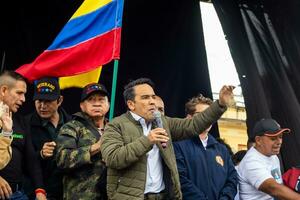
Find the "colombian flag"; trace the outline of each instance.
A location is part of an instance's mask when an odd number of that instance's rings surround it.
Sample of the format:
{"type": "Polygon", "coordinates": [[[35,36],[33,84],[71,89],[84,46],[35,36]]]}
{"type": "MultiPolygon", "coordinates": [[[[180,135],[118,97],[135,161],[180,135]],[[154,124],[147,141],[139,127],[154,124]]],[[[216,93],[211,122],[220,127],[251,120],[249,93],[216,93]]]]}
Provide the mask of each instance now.
{"type": "Polygon", "coordinates": [[[120,55],[121,29],[123,9],[123,0],[85,0],[82,4],[63,28],[49,48],[39,55],[32,63],[21,66],[16,71],[31,81],[44,77],[66,77],[73,76],[88,72],[100,75],[101,70],[101,66],[109,62],[114,59],[119,59],[120,55]]]}

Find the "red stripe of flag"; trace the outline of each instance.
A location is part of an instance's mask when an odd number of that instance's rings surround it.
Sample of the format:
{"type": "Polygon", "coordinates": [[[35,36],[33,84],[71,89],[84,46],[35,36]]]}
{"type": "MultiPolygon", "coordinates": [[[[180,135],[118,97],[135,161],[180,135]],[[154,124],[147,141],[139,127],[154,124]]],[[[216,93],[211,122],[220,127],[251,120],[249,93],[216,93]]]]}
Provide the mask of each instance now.
{"type": "Polygon", "coordinates": [[[29,78],[29,81],[33,81],[42,77],[48,76],[55,77],[69,76],[79,74],[99,67],[99,63],[104,64],[108,63],[113,59],[119,59],[120,46],[121,34],[121,28],[117,28],[104,34],[100,36],[66,49],[61,49],[48,51],[44,51],[41,55],[39,55],[33,63],[26,64],[17,69],[16,71],[24,76],[29,78]]]}

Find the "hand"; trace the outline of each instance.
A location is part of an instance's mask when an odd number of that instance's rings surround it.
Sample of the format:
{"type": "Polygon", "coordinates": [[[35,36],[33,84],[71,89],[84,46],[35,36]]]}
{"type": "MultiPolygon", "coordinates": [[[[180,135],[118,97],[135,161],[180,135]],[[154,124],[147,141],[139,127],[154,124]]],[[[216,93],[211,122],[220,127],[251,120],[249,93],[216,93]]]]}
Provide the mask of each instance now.
{"type": "Polygon", "coordinates": [[[1,117],[5,111],[5,109],[4,105],[5,105],[1,100],[0,103],[0,119],[1,117]]]}
{"type": "Polygon", "coordinates": [[[52,142],[48,142],[44,143],[44,144],[40,153],[41,153],[42,158],[49,158],[53,156],[53,153],[56,146],[56,144],[53,140],[52,142]]]}
{"type": "Polygon", "coordinates": [[[36,199],[39,200],[47,200],[46,196],[42,193],[37,193],[36,195],[36,199]]]}
{"type": "Polygon", "coordinates": [[[3,179],[0,175],[0,195],[1,199],[7,199],[12,195],[12,191],[10,186],[5,179],[3,179]]]}
{"type": "Polygon", "coordinates": [[[228,107],[234,105],[234,100],[233,89],[235,88],[234,86],[224,85],[221,89],[219,95],[219,102],[220,106],[224,106],[228,107]]]}
{"type": "Polygon", "coordinates": [[[100,152],[100,149],[102,141],[101,138],[102,138],[101,136],[100,140],[95,143],[96,144],[91,145],[90,150],[90,152],[91,156],[92,156],[100,152]]]}
{"type": "Polygon", "coordinates": [[[1,103],[1,110],[2,114],[0,115],[1,125],[2,123],[2,128],[4,132],[11,132],[12,130],[13,123],[12,118],[12,114],[9,110],[9,108],[6,104],[2,104],[2,101],[1,103]]]}
{"type": "Polygon", "coordinates": [[[165,129],[161,128],[156,128],[152,130],[151,130],[147,137],[148,137],[148,140],[149,138],[151,144],[154,144],[164,142],[166,143],[169,139],[168,135],[165,129]]]}

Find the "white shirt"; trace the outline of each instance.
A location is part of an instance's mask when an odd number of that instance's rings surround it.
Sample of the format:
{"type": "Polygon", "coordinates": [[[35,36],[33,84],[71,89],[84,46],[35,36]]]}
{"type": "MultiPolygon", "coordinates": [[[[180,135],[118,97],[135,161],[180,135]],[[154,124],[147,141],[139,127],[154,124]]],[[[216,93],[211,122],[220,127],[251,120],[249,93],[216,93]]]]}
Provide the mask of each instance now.
{"type": "MultiPolygon", "coordinates": [[[[235,200],[240,200],[239,195],[239,189],[237,185],[237,193],[234,199],[235,200]]],[[[236,171],[237,169],[237,167],[239,166],[235,166],[236,171]]]]}
{"type": "MultiPolygon", "coordinates": [[[[165,189],[165,185],[163,181],[163,169],[162,164],[161,157],[159,153],[159,148],[154,143],[152,150],[150,150],[147,154],[147,174],[145,188],[144,194],[149,193],[158,193],[165,189]]],[[[152,123],[146,124],[145,119],[144,119],[138,115],[132,112],[130,112],[133,118],[137,121],[139,121],[143,129],[143,133],[146,137],[147,136],[151,130],[152,126],[152,123]]]]}
{"type": "Polygon", "coordinates": [[[208,142],[208,135],[206,138],[202,140],[200,137],[200,139],[204,148],[206,149],[208,142]]]}
{"type": "Polygon", "coordinates": [[[273,200],[273,197],[263,192],[258,190],[261,184],[266,180],[270,178],[274,178],[279,184],[283,183],[281,175],[280,167],[279,158],[275,155],[269,157],[262,154],[253,147],[247,152],[247,153],[238,166],[237,169],[239,180],[239,188],[240,200],[273,200]]]}

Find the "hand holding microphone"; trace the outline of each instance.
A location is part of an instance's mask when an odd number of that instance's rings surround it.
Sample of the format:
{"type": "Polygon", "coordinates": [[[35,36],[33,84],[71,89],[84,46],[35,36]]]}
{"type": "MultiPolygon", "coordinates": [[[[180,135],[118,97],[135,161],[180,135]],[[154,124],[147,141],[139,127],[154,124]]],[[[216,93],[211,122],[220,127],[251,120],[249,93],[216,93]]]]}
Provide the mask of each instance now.
{"type": "Polygon", "coordinates": [[[169,139],[168,135],[165,130],[166,129],[160,128],[156,128],[152,130],[151,130],[147,137],[148,137],[148,138],[152,144],[156,144],[160,142],[162,145],[164,149],[166,146],[166,144],[169,139]]]}
{"type": "Polygon", "coordinates": [[[154,118],[154,121],[157,127],[158,128],[153,129],[149,134],[148,137],[152,143],[162,142],[161,143],[162,147],[165,148],[166,148],[167,144],[167,142],[169,139],[168,135],[165,129],[163,129],[163,126],[161,117],[161,113],[159,111],[155,111],[153,114],[154,118]]]}

